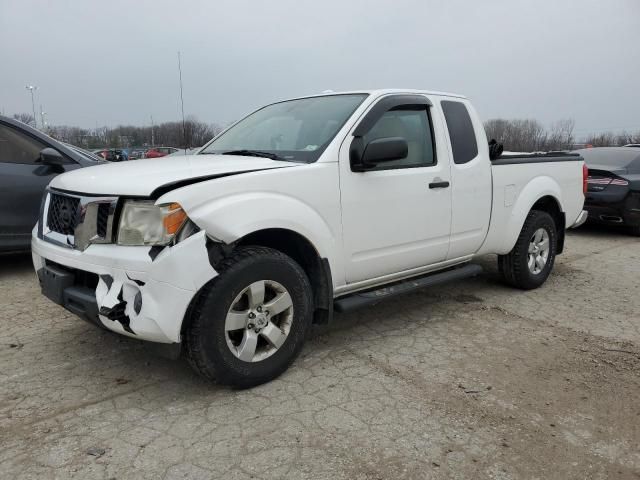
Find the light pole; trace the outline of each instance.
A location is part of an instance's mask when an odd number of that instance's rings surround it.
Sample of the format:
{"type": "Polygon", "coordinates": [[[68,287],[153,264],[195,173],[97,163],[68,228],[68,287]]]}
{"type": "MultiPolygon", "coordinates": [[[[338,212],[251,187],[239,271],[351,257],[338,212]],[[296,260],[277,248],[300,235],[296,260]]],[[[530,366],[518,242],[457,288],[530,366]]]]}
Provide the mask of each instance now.
{"type": "Polygon", "coordinates": [[[41,127],[46,133],[47,127],[47,123],[45,119],[47,114],[43,109],[42,105],[40,105],[41,126],[41,127]]]}
{"type": "Polygon", "coordinates": [[[34,121],[34,125],[37,129],[37,122],[35,106],[34,97],[34,90],[37,90],[38,86],[28,85],[24,88],[30,90],[32,103],[32,109],[34,121]]]}

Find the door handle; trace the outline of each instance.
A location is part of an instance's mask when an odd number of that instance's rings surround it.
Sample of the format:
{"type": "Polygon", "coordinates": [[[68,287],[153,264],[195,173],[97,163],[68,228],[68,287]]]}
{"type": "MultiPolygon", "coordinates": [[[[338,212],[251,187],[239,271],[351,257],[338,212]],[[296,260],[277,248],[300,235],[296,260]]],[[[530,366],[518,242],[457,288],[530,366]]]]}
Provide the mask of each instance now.
{"type": "Polygon", "coordinates": [[[443,188],[448,188],[450,185],[449,181],[443,181],[439,179],[435,179],[438,180],[430,183],[429,182],[429,187],[430,189],[443,188]]]}

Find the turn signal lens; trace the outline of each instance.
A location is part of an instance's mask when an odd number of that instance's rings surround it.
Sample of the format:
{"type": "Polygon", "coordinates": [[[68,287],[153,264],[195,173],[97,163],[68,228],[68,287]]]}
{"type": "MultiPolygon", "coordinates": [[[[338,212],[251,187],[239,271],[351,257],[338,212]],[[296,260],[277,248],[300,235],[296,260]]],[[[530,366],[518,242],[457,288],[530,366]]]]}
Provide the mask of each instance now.
{"type": "Polygon", "coordinates": [[[187,215],[178,203],[156,205],[152,200],[128,200],[124,204],[120,219],[117,241],[119,245],[166,245],[173,241],[177,234],[188,221],[187,215]]]}
{"type": "Polygon", "coordinates": [[[186,214],[178,203],[173,203],[168,206],[168,212],[163,219],[163,223],[166,233],[170,235],[175,235],[182,226],[187,219],[187,215],[186,214]]]}

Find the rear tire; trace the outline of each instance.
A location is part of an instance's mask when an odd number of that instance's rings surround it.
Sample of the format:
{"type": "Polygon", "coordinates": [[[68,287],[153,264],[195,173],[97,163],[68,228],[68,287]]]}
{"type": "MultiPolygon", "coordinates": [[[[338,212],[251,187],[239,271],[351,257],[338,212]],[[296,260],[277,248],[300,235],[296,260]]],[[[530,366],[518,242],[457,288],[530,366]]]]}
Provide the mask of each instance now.
{"type": "Polygon", "coordinates": [[[184,339],[186,356],[192,367],[203,376],[218,383],[244,388],[255,386],[271,380],[285,371],[300,352],[308,334],[312,319],[312,290],[306,274],[294,260],[277,250],[257,246],[253,247],[241,247],[217,266],[219,275],[203,287],[190,312],[184,339]]]}
{"type": "Polygon", "coordinates": [[[527,217],[515,245],[508,255],[498,255],[498,267],[503,280],[509,285],[526,290],[538,288],[546,281],[553,267],[557,250],[557,234],[555,222],[547,212],[532,210],[527,217]]]}

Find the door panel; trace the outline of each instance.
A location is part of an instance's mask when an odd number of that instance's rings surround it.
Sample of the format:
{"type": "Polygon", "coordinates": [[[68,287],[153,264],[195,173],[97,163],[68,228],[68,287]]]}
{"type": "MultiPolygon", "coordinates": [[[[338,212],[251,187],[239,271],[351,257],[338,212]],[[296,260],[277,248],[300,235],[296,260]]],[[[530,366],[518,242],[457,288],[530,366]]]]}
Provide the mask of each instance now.
{"type": "Polygon", "coordinates": [[[13,248],[29,246],[31,231],[37,222],[42,196],[46,187],[53,177],[67,170],[79,167],[74,162],[63,167],[38,164],[40,150],[49,146],[15,128],[0,123],[0,247],[13,248]]]}
{"type": "Polygon", "coordinates": [[[373,278],[421,266],[425,266],[445,260],[449,244],[451,205],[450,189],[432,190],[427,186],[435,177],[446,178],[441,166],[358,173],[350,172],[349,177],[341,181],[344,246],[346,257],[346,281],[350,283],[373,278]]]}
{"type": "Polygon", "coordinates": [[[42,195],[47,185],[56,174],[49,166],[4,163],[0,163],[0,233],[7,235],[29,236],[33,227],[37,221],[42,195]]]}
{"type": "Polygon", "coordinates": [[[451,151],[452,201],[452,216],[450,249],[446,259],[452,259],[477,252],[486,237],[490,223],[492,196],[492,178],[487,143],[483,128],[478,116],[467,101],[457,100],[441,101],[443,121],[448,130],[448,145],[451,151]]]}
{"type": "MultiPolygon", "coordinates": [[[[415,115],[408,114],[402,108],[382,117],[369,133],[362,136],[363,146],[375,137],[401,137],[406,139],[410,150],[408,156],[394,165],[393,162],[379,164],[380,169],[362,172],[352,172],[350,161],[350,150],[353,142],[361,139],[350,134],[342,145],[340,153],[340,179],[346,278],[347,283],[357,282],[440,262],[446,259],[449,243],[451,212],[451,188],[430,188],[429,183],[450,181],[448,154],[441,141],[434,141],[443,133],[436,127],[431,132],[427,124],[419,136],[416,127],[420,122],[415,115]]],[[[426,109],[424,105],[416,108],[426,109]]]]}

